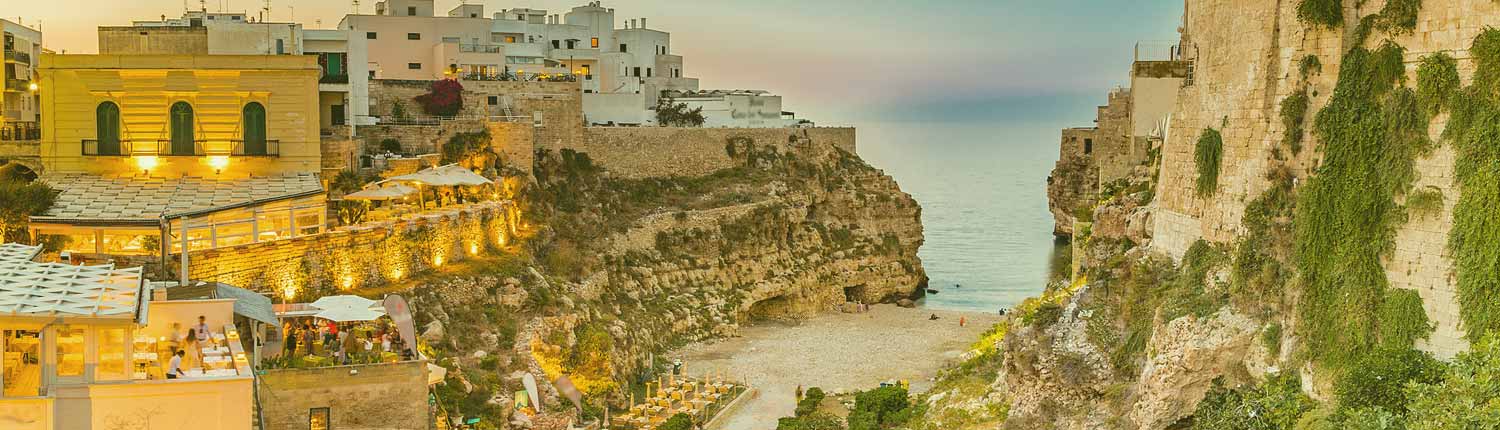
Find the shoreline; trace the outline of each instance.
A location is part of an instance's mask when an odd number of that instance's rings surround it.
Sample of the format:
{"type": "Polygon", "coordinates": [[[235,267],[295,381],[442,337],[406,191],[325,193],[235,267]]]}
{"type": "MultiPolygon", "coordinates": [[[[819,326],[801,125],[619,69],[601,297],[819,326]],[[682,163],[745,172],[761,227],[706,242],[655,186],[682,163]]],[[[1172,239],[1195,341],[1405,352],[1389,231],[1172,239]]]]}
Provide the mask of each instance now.
{"type": "Polygon", "coordinates": [[[683,360],[685,373],[694,377],[709,373],[724,374],[731,379],[748,383],[759,393],[718,421],[723,424],[711,430],[760,430],[774,427],[778,418],[793,415],[796,388],[820,387],[831,394],[871,389],[888,380],[907,380],[914,394],[930,389],[938,372],[959,360],[978,337],[1004,318],[996,313],[949,311],[919,308],[909,309],[886,304],[872,306],[869,312],[851,314],[826,312],[794,324],[759,324],[742,328],[739,337],[691,344],[668,356],[683,360]],[[960,317],[968,320],[965,327],[958,326],[960,317]],[[928,318],[935,314],[941,318],[934,321],[928,318]]]}

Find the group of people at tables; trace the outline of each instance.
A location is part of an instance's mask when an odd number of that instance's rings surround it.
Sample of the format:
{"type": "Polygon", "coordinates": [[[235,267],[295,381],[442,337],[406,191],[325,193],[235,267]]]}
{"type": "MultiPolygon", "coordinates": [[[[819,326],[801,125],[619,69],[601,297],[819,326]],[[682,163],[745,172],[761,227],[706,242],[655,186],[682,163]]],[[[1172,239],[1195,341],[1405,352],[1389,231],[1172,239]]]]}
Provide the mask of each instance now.
{"type": "Polygon", "coordinates": [[[137,337],[134,341],[138,344],[133,357],[136,364],[135,379],[175,379],[196,377],[233,376],[238,374],[229,342],[237,339],[231,339],[223,332],[214,330],[206,323],[206,317],[199,315],[195,324],[184,329],[181,323],[173,323],[170,335],[153,340],[148,337],[137,337]],[[163,363],[160,375],[153,371],[152,363],[163,363]],[[164,362],[160,359],[164,352],[168,357],[164,362]]]}
{"type": "Polygon", "coordinates": [[[383,320],[348,323],[341,323],[313,318],[285,319],[282,328],[284,356],[288,358],[300,357],[306,362],[321,364],[327,360],[335,360],[336,364],[352,364],[356,362],[391,362],[410,359],[411,352],[395,327],[383,320]]]}
{"type": "Polygon", "coordinates": [[[643,403],[635,405],[633,401],[628,413],[613,417],[611,424],[612,429],[630,429],[651,430],[669,418],[679,413],[699,416],[713,404],[731,399],[736,385],[722,381],[696,381],[685,378],[678,378],[667,374],[665,383],[658,382],[653,395],[652,384],[648,384],[647,391],[648,399],[643,403]]]}

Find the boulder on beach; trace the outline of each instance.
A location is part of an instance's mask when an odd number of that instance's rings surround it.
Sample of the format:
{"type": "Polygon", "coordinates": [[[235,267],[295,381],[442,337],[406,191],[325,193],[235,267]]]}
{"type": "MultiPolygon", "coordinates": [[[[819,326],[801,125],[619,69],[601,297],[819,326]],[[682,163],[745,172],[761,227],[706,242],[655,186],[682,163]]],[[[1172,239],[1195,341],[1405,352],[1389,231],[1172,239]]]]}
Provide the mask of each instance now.
{"type": "Polygon", "coordinates": [[[896,302],[897,306],[904,308],[915,308],[916,304],[913,300],[909,299],[901,299],[896,302]]]}

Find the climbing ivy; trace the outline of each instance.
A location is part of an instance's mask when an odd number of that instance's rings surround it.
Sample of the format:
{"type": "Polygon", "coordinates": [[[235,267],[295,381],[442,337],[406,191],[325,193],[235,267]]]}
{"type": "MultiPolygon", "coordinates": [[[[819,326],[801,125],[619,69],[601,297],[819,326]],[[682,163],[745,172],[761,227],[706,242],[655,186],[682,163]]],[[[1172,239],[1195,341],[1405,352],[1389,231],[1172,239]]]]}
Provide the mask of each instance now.
{"type": "Polygon", "coordinates": [[[1322,27],[1328,29],[1334,29],[1343,25],[1343,15],[1342,0],[1302,0],[1297,9],[1297,17],[1304,23],[1316,27],[1322,27]]]}
{"type": "Polygon", "coordinates": [[[1415,29],[1417,22],[1417,15],[1421,8],[1422,0],[1388,0],[1377,16],[1376,27],[1390,35],[1397,35],[1408,34],[1415,29]]]}
{"type": "Polygon", "coordinates": [[[1324,158],[1298,195],[1296,206],[1294,253],[1304,289],[1298,307],[1304,323],[1298,327],[1315,362],[1340,370],[1363,352],[1380,345],[1407,345],[1427,332],[1425,316],[1415,323],[1408,312],[1411,308],[1406,297],[1387,293],[1388,283],[1381,261],[1393,248],[1394,228],[1406,218],[1395,198],[1408,192],[1415,175],[1414,159],[1431,146],[1427,139],[1427,117],[1418,109],[1416,92],[1400,85],[1404,81],[1403,48],[1388,42],[1374,52],[1356,47],[1344,55],[1333,97],[1314,119],[1313,131],[1324,158]]]}
{"type": "Polygon", "coordinates": [[[1460,312],[1468,338],[1476,343],[1485,332],[1500,329],[1500,245],[1500,188],[1500,146],[1496,143],[1500,136],[1500,78],[1500,30],[1488,28],[1475,39],[1470,50],[1476,67],[1473,83],[1448,99],[1451,116],[1443,138],[1455,146],[1456,153],[1455,174],[1460,192],[1454,211],[1453,225],[1449,240],[1449,248],[1455,258],[1460,312]]]}
{"type": "Polygon", "coordinates": [[[1196,144],[1195,155],[1198,177],[1196,184],[1196,191],[1199,197],[1207,197],[1213,195],[1217,190],[1222,158],[1223,140],[1220,132],[1212,128],[1206,128],[1203,132],[1196,144]]]}
{"type": "Polygon", "coordinates": [[[1305,132],[1304,127],[1305,117],[1310,104],[1305,88],[1283,100],[1280,107],[1281,120],[1285,129],[1285,133],[1283,137],[1283,143],[1291,149],[1293,154],[1300,153],[1305,132]]]}
{"type": "Polygon", "coordinates": [[[1417,93],[1421,107],[1430,115],[1434,115],[1447,105],[1461,86],[1455,59],[1445,53],[1440,52],[1423,57],[1417,71],[1417,93]]]}
{"type": "Polygon", "coordinates": [[[1299,73],[1304,81],[1316,73],[1321,72],[1322,68],[1321,62],[1316,55],[1308,54],[1299,61],[1299,73]]]}

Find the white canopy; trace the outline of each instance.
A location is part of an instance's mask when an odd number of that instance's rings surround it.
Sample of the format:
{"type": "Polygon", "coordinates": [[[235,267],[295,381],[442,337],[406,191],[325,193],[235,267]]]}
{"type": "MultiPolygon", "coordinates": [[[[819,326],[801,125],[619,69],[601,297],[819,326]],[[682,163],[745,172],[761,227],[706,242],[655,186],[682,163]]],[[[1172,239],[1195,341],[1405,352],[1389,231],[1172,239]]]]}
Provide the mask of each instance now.
{"type": "Polygon", "coordinates": [[[384,182],[410,182],[422,185],[445,186],[475,186],[493,184],[493,181],[456,164],[448,165],[430,168],[410,174],[393,177],[384,182]]]}
{"type": "Polygon", "coordinates": [[[435,365],[429,362],[427,365],[429,372],[428,385],[431,386],[443,382],[446,376],[447,370],[443,367],[435,365]]]}
{"type": "Polygon", "coordinates": [[[116,269],[112,264],[97,266],[77,266],[59,263],[40,263],[31,261],[42,249],[38,246],[0,244],[0,317],[29,317],[38,318],[71,317],[115,318],[144,321],[146,301],[142,299],[145,286],[142,268],[116,269]]]}
{"type": "Polygon", "coordinates": [[[323,297],[312,303],[313,307],[321,310],[314,317],[340,322],[361,321],[372,321],[386,314],[383,310],[371,309],[377,302],[373,300],[351,295],[342,295],[323,297]]]}
{"type": "Polygon", "coordinates": [[[402,198],[416,192],[416,189],[397,183],[381,187],[369,188],[343,196],[345,200],[390,200],[402,198]]]}

